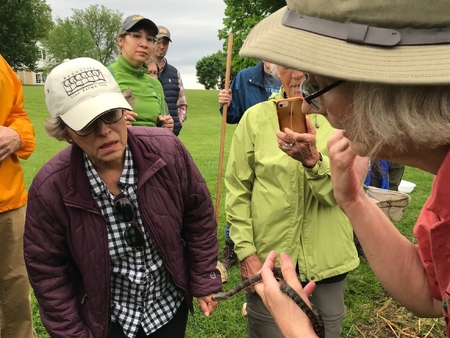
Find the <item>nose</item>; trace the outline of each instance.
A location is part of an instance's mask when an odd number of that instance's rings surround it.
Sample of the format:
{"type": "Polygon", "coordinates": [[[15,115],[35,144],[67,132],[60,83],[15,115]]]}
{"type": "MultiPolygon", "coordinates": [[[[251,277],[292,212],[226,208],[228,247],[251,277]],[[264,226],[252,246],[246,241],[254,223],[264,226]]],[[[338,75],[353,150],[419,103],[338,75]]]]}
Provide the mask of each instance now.
{"type": "Polygon", "coordinates": [[[107,124],[100,118],[96,121],[97,125],[97,134],[100,135],[104,136],[108,135],[111,131],[111,130],[108,124],[107,124]]]}
{"type": "Polygon", "coordinates": [[[292,78],[293,78],[297,80],[305,77],[305,73],[303,71],[295,70],[292,73],[292,78]]]}

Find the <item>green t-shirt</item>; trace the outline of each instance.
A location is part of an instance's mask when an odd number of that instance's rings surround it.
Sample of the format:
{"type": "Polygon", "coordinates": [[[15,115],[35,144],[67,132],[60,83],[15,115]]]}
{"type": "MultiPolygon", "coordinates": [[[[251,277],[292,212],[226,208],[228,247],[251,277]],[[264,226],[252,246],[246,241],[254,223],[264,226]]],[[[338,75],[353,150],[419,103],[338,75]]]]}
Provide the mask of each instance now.
{"type": "Polygon", "coordinates": [[[146,74],[147,70],[147,66],[136,67],[131,65],[121,54],[117,61],[108,66],[108,68],[118,83],[122,92],[131,89],[135,100],[133,107],[133,111],[137,113],[136,121],[132,125],[145,126],[157,126],[158,115],[165,115],[165,103],[164,92],[161,84],[157,79],[153,78],[146,74]]]}

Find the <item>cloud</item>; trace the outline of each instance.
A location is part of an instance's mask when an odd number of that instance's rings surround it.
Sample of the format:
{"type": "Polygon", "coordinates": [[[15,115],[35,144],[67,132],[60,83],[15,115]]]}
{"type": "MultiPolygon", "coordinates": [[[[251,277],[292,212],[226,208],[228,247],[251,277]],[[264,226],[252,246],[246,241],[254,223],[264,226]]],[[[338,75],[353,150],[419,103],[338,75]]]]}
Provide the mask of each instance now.
{"type": "MultiPolygon", "coordinates": [[[[124,14],[124,18],[129,15],[138,14],[150,19],[158,25],[166,26],[170,30],[172,41],[167,56],[168,62],[178,69],[181,74],[185,88],[204,88],[197,83],[195,66],[198,61],[205,56],[215,53],[223,48],[223,42],[218,39],[218,30],[223,27],[222,19],[224,15],[225,5],[222,0],[196,0],[186,1],[174,0],[154,1],[132,0],[127,1],[119,0],[97,0],[95,4],[102,5],[112,10],[116,10],[124,14]]],[[[75,2],[67,0],[45,0],[52,9],[53,18],[59,17],[64,18],[69,17],[73,14],[72,9],[85,9],[94,3],[90,0],[79,0],[75,2]]]]}

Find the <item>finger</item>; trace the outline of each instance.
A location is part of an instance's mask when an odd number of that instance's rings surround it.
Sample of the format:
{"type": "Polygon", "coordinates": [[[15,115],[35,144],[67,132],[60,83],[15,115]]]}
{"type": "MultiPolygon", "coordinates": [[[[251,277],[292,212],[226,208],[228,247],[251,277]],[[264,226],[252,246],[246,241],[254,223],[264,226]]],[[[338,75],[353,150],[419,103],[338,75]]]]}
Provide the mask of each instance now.
{"type": "Polygon", "coordinates": [[[316,286],[317,285],[313,282],[309,282],[303,289],[304,293],[309,297],[313,292],[316,286]]]}
{"type": "Polygon", "coordinates": [[[127,110],[126,113],[127,116],[131,116],[135,117],[139,115],[135,112],[130,110],[127,110]]]}
{"type": "MultiPolygon", "coordinates": [[[[263,282],[265,287],[276,286],[280,285],[279,284],[279,283],[275,278],[273,274],[273,269],[275,265],[276,257],[275,251],[271,251],[267,257],[265,261],[261,270],[261,274],[263,282]]],[[[259,289],[262,286],[256,285],[259,289]]]]}
{"type": "Polygon", "coordinates": [[[281,253],[280,256],[280,262],[283,278],[291,287],[295,287],[297,289],[298,286],[302,287],[301,286],[296,273],[295,268],[289,255],[285,253],[281,253]]]}
{"type": "Polygon", "coordinates": [[[313,126],[311,122],[309,117],[306,117],[306,129],[307,133],[311,134],[312,135],[316,135],[316,130],[313,126]]]}

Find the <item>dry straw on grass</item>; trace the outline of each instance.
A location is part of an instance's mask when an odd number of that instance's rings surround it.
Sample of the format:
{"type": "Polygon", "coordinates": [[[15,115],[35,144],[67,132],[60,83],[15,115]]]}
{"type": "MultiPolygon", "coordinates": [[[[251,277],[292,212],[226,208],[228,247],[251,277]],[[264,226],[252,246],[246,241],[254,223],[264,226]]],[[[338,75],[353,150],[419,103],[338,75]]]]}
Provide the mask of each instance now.
{"type": "Polygon", "coordinates": [[[411,337],[418,338],[445,338],[445,325],[442,318],[419,318],[415,316],[410,312],[389,297],[384,305],[375,312],[371,317],[372,321],[369,325],[360,324],[354,327],[359,332],[360,337],[369,338],[379,337],[380,338],[388,337],[403,338],[411,337]]]}

